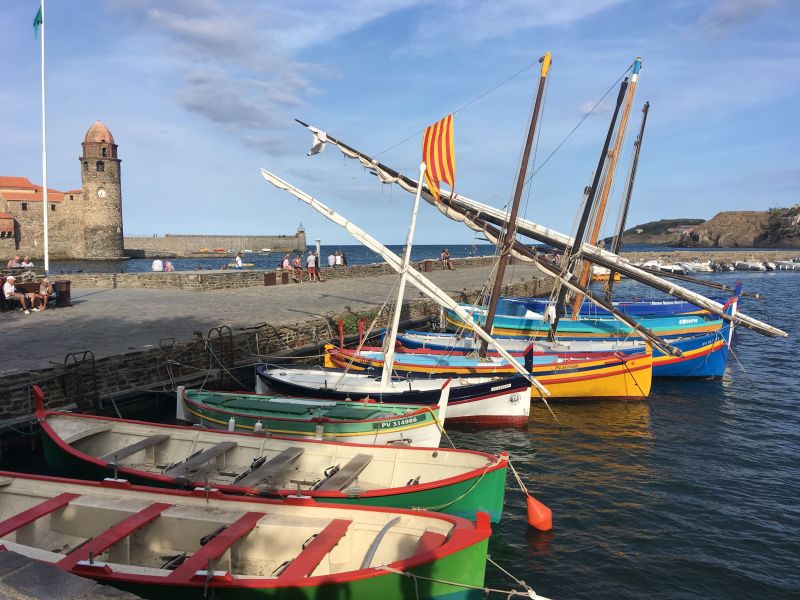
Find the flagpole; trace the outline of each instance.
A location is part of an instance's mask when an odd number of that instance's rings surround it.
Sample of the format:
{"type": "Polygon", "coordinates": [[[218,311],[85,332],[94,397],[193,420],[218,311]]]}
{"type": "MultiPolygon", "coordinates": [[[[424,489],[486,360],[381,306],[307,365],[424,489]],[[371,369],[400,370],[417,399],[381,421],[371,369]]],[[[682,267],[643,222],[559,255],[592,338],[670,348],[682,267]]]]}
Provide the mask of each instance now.
{"type": "Polygon", "coordinates": [[[41,0],[41,12],[42,16],[41,31],[41,99],[42,121],[42,150],[43,206],[43,237],[44,269],[47,274],[49,271],[49,243],[48,220],[48,210],[49,206],[48,199],[47,167],[46,144],[46,115],[45,82],[45,0],[41,0]]]}

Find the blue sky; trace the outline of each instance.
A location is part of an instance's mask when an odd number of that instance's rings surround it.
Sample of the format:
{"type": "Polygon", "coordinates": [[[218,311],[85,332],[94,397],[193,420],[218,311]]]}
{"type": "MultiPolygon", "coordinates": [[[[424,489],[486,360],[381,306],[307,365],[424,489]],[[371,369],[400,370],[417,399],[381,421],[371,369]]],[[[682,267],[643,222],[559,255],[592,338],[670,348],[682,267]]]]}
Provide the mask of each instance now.
{"type": "MultiPolygon", "coordinates": [[[[629,224],[662,218],[688,217],[709,218],[721,210],[757,210],[800,203],[800,119],[796,113],[800,88],[800,4],[789,0],[656,1],[588,0],[482,2],[405,0],[277,3],[211,0],[75,0],[47,3],[48,175],[52,188],[80,187],[79,157],[84,131],[98,118],[107,124],[117,141],[122,162],[124,223],[126,234],[201,233],[290,234],[302,221],[310,237],[329,243],[352,243],[347,234],[292,198],[265,184],[257,169],[265,167],[328,204],[386,243],[401,243],[405,237],[412,197],[396,187],[383,186],[331,146],[319,156],[305,157],[312,139],[292,119],[299,117],[410,175],[417,171],[422,136],[394,146],[445,115],[469,103],[517,72],[521,74],[455,114],[456,191],[500,207],[510,198],[538,78],[538,58],[548,49],[554,53],[537,150],[538,165],[640,54],[644,61],[626,146],[630,148],[645,99],[651,106],[629,224]]],[[[39,50],[31,29],[37,1],[14,0],[0,11],[0,49],[5,80],[0,89],[0,175],[26,176],[40,183],[39,50]]],[[[565,232],[572,231],[582,192],[597,162],[610,115],[612,93],[533,179],[523,209],[527,217],[565,232]]],[[[419,243],[471,243],[473,234],[424,205],[417,235],[419,243]]],[[[615,198],[620,197],[628,164],[626,150],[616,179],[615,198]]]]}

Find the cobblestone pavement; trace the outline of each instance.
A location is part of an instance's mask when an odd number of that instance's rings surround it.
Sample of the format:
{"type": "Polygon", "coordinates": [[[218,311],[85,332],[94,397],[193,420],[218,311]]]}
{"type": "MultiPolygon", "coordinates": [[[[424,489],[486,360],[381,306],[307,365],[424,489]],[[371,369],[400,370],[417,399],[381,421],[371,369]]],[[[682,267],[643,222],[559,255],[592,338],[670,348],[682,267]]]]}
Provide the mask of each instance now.
{"type": "MultiPolygon", "coordinates": [[[[208,332],[210,328],[225,324],[234,329],[262,323],[286,324],[343,312],[348,305],[355,311],[382,305],[389,295],[396,293],[397,275],[333,280],[321,282],[200,292],[142,289],[72,289],[73,306],[24,315],[18,311],[0,313],[0,329],[5,341],[5,350],[0,365],[0,374],[49,367],[51,362],[62,364],[67,353],[91,349],[97,358],[117,354],[132,349],[158,346],[161,339],[174,338],[178,342],[192,340],[194,331],[208,332]]],[[[486,283],[491,273],[489,266],[449,271],[435,271],[426,275],[444,290],[450,292],[479,289],[486,283]]],[[[541,275],[534,267],[517,265],[508,268],[504,283],[511,283],[541,275]]],[[[409,284],[406,289],[406,299],[419,297],[419,292],[409,284]]]]}

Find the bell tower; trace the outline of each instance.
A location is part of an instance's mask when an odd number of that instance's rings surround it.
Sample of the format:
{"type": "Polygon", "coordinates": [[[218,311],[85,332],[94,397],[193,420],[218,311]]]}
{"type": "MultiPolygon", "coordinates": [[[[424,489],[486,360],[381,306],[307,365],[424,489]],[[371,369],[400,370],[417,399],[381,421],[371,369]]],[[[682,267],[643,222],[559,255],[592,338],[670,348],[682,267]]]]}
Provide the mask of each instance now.
{"type": "Polygon", "coordinates": [[[83,152],[80,158],[82,178],[82,215],[84,223],[84,244],[83,255],[87,258],[119,258],[124,256],[122,220],[120,159],[117,154],[117,146],[111,133],[102,122],[96,121],[89,129],[82,144],[83,152]]]}

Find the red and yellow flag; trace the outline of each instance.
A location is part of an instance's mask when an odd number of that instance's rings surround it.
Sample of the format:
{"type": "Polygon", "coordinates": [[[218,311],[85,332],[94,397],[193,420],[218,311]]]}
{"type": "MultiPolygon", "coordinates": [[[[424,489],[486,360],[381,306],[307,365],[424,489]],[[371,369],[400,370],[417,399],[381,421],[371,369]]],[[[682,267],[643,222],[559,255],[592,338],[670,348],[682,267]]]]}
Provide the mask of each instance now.
{"type": "Polygon", "coordinates": [[[453,115],[451,114],[425,129],[423,140],[422,158],[426,165],[425,177],[427,185],[438,202],[440,198],[440,182],[448,183],[452,191],[454,187],[455,169],[454,139],[453,132],[453,115]]]}

